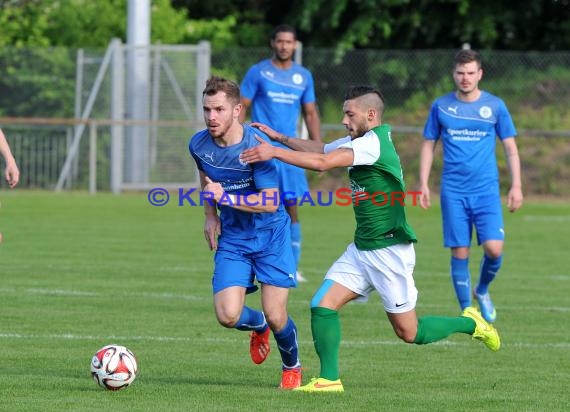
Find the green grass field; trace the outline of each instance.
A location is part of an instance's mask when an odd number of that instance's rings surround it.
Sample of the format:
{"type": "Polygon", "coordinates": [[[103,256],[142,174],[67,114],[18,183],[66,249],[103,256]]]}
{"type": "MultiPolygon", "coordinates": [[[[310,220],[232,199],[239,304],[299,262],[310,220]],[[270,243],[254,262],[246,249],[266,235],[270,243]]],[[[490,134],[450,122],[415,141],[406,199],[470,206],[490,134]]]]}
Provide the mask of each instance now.
{"type": "MultiPolygon", "coordinates": [[[[121,195],[14,191],[1,191],[0,226],[5,241],[0,246],[0,410],[13,411],[518,411],[570,411],[570,253],[567,248],[570,231],[570,205],[562,202],[531,201],[518,212],[506,216],[507,237],[504,265],[492,289],[498,312],[497,326],[503,338],[503,348],[495,354],[465,335],[456,335],[441,343],[424,346],[407,345],[395,338],[377,295],[366,304],[349,304],[342,310],[343,342],[341,349],[341,370],[345,394],[306,394],[279,391],[280,359],[273,340],[271,355],[263,365],[254,365],[249,358],[247,333],[224,329],[217,324],[213,313],[211,291],[212,254],[207,248],[202,235],[203,213],[201,207],[177,207],[173,200],[164,207],[150,207],[146,192],[121,195]],[[131,387],[113,393],[98,388],[89,375],[90,358],[99,347],[113,342],[127,346],[137,355],[141,372],[131,387]]],[[[291,293],[289,309],[298,326],[305,380],[318,374],[319,366],[310,335],[309,301],[327,269],[351,240],[354,225],[351,207],[306,207],[301,209],[305,242],[301,268],[309,280],[291,293]]],[[[428,211],[409,206],[409,218],[418,235],[416,280],[420,295],[417,314],[457,315],[458,310],[448,273],[448,251],[442,248],[439,211],[436,206],[428,211]]],[[[472,279],[478,266],[481,250],[474,249],[471,262],[472,279]]],[[[248,297],[249,305],[259,308],[259,293],[248,297]]]]}

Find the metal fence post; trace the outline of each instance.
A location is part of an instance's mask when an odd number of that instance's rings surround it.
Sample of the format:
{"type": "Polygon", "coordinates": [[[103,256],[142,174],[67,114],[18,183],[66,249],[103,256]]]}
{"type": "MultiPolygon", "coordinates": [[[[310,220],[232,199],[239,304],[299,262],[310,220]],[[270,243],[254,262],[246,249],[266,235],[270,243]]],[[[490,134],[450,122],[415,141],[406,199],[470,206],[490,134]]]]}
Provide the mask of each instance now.
{"type": "Polygon", "coordinates": [[[123,159],[124,125],[119,123],[124,120],[125,77],[124,72],[124,49],[119,39],[114,39],[112,45],[113,53],[111,67],[111,118],[114,122],[111,126],[110,170],[110,189],[113,194],[120,194],[123,178],[123,159]]]}
{"type": "Polygon", "coordinates": [[[97,188],[96,189],[97,179],[97,127],[95,122],[91,121],[89,124],[89,193],[92,195],[96,194],[97,188]]]}

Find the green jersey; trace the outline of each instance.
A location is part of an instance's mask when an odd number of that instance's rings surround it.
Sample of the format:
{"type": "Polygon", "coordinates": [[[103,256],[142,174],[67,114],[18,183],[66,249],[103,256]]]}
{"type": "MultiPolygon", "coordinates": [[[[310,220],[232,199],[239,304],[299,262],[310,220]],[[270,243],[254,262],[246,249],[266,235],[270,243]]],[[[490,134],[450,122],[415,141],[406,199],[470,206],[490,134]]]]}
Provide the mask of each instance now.
{"type": "Polygon", "coordinates": [[[404,203],[406,195],[406,190],[400,160],[392,141],[390,126],[385,124],[374,128],[361,137],[352,140],[345,138],[327,145],[326,151],[336,148],[351,148],[354,153],[354,163],[349,169],[349,174],[353,207],[357,224],[355,232],[355,245],[360,250],[371,250],[383,248],[396,244],[416,242],[416,235],[407,221],[404,203]]]}

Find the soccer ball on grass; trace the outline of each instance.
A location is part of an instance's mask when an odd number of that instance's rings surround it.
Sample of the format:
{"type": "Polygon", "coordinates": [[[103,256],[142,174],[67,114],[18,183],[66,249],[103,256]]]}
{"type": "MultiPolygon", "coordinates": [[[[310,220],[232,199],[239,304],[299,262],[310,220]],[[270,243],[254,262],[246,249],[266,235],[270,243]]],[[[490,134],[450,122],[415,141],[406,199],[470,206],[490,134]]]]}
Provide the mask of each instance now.
{"type": "Polygon", "coordinates": [[[96,383],[103,388],[114,391],[125,388],[131,384],[137,376],[138,368],[136,357],[129,349],[124,346],[113,344],[102,347],[96,352],[91,361],[91,374],[96,383]]]}

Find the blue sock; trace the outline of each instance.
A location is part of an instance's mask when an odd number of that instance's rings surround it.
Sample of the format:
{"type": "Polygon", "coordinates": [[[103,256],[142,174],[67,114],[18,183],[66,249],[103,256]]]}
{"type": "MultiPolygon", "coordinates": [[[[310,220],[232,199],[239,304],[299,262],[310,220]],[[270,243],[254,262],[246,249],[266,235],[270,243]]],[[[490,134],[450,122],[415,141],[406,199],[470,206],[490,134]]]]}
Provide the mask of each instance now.
{"type": "Polygon", "coordinates": [[[298,355],[297,328],[290,316],[285,326],[280,332],[274,334],[275,339],[282,358],[283,367],[288,368],[300,367],[298,355]]]}
{"type": "Polygon", "coordinates": [[[268,326],[263,312],[244,306],[242,312],[238,321],[235,326],[236,329],[241,330],[254,330],[260,332],[262,332],[266,330],[268,326]]]}
{"type": "Polygon", "coordinates": [[[451,278],[459,304],[462,310],[471,305],[471,292],[469,266],[469,259],[459,259],[452,256],[451,259],[451,278]]]}
{"type": "Polygon", "coordinates": [[[481,262],[480,271],[480,276],[479,283],[476,289],[476,294],[487,294],[489,285],[492,282],[500,268],[502,263],[502,256],[495,258],[491,258],[486,255],[484,255],[481,262]]]}
{"type": "Polygon", "coordinates": [[[298,268],[301,252],[301,244],[302,238],[300,221],[296,223],[291,223],[290,227],[291,235],[291,244],[295,263],[295,267],[298,268]]]}

